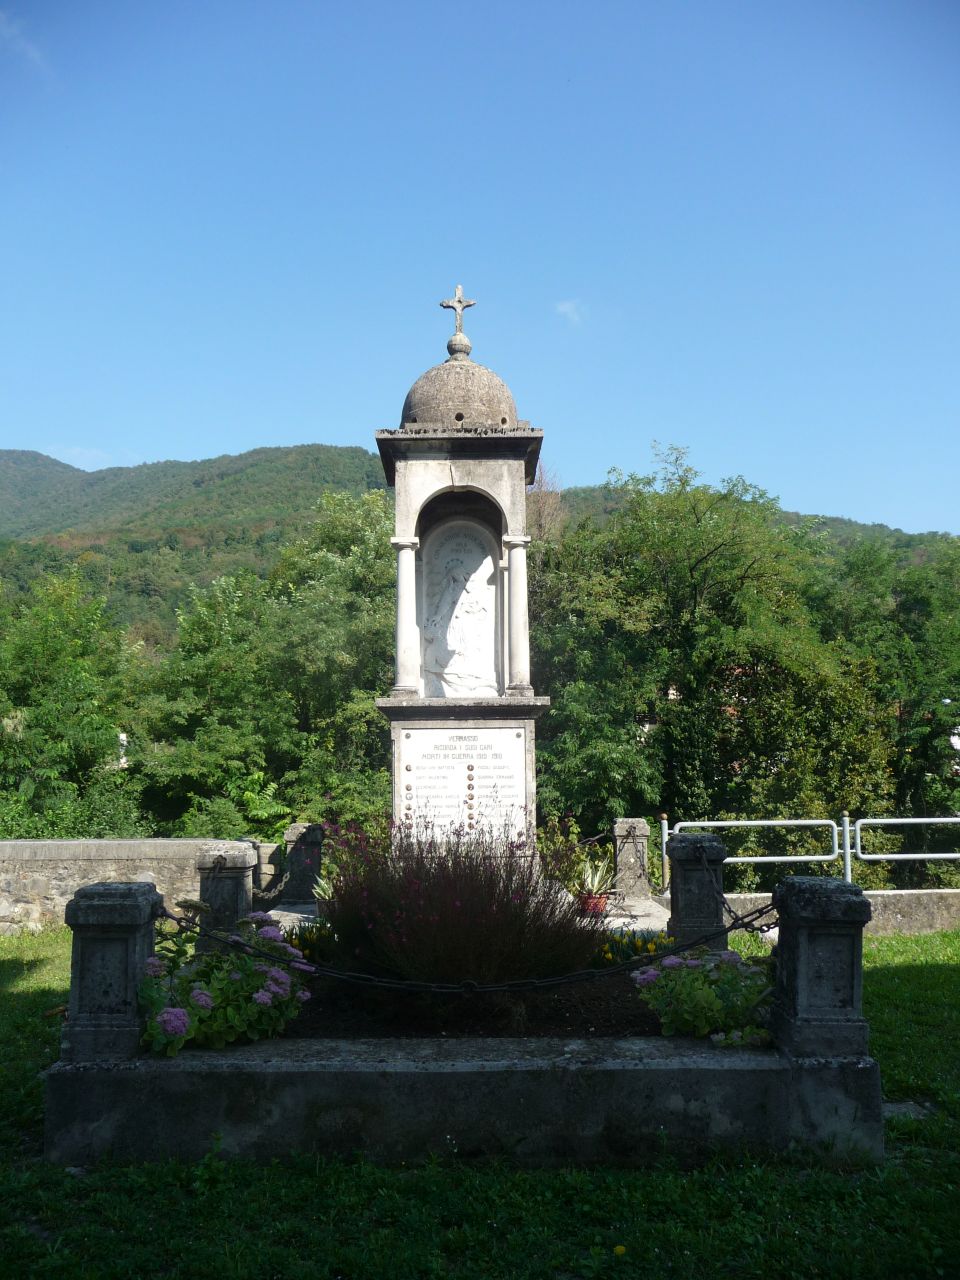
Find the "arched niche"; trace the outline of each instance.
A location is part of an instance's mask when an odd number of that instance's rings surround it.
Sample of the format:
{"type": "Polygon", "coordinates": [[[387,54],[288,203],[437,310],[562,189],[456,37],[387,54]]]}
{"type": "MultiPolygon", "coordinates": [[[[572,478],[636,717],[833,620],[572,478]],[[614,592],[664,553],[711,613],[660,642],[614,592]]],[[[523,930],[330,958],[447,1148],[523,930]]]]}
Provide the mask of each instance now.
{"type": "Polygon", "coordinates": [[[421,546],[418,559],[418,620],[421,643],[421,677],[424,697],[430,698],[489,698],[503,695],[503,654],[501,545],[502,517],[498,507],[481,494],[459,492],[439,495],[421,513],[417,528],[421,546]]]}

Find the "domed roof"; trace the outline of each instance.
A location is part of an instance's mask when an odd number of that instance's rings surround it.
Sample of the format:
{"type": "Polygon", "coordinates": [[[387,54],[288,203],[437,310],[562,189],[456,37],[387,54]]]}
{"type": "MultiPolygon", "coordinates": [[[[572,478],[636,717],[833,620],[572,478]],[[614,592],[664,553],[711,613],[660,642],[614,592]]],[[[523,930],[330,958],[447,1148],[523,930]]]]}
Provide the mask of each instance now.
{"type": "Polygon", "coordinates": [[[447,344],[450,359],[427,370],[413,385],[405,397],[400,425],[415,424],[454,430],[478,425],[514,430],[517,426],[516,408],[510,389],[494,372],[470,359],[471,344],[462,331],[462,309],[474,303],[463,299],[462,288],[458,284],[454,299],[439,304],[456,310],[457,329],[447,344]]]}

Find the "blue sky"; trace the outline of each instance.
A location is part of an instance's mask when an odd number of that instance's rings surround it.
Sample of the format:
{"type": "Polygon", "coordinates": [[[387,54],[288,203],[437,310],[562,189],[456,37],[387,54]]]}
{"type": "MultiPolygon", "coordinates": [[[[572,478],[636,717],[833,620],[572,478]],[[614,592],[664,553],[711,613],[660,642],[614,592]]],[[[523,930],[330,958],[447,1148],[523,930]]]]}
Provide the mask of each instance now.
{"type": "Polygon", "coordinates": [[[88,469],[308,442],[373,446],[374,429],[396,426],[407,386],[442,357],[452,318],[436,305],[459,281],[478,304],[464,319],[477,358],[510,384],[521,415],[545,430],[544,461],[563,485],[602,482],[609,468],[652,470],[651,441],[684,446],[708,481],[739,473],[796,509],[960,534],[960,6],[952,0],[657,0],[464,4],[218,0],[0,0],[0,448],[36,449],[88,469]]]}

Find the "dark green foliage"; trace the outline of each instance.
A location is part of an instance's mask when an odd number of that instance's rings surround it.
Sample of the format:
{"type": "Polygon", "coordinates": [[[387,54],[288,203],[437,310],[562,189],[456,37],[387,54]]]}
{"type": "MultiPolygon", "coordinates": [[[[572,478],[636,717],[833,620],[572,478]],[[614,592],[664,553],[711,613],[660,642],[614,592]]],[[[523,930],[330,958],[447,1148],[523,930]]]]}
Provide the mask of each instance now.
{"type": "Polygon", "coordinates": [[[306,445],[287,448],[266,448],[194,462],[168,461],[86,472],[33,452],[0,450],[0,536],[21,538],[67,532],[125,530],[134,550],[143,550],[147,542],[169,545],[168,534],[179,540],[185,530],[194,541],[200,529],[254,527],[265,521],[274,524],[280,516],[307,515],[321,491],[333,489],[356,494],[385,486],[378,456],[358,447],[306,445]]]}
{"type": "Polygon", "coordinates": [[[0,450],[0,538],[40,539],[44,542],[0,544],[0,576],[10,589],[21,589],[38,573],[74,563],[91,592],[106,595],[111,611],[149,644],[168,648],[176,632],[176,609],[186,602],[192,585],[207,586],[219,576],[248,572],[264,577],[275,563],[280,543],[306,530],[319,495],[333,490],[354,495],[385,488],[379,457],[360,448],[310,445],[267,449],[195,462],[166,462],[87,473],[32,452],[0,450]]]}
{"type": "MultiPolygon", "coordinates": [[[[310,446],[191,464],[162,464],[88,476],[31,455],[0,455],[34,509],[102,522],[49,543],[0,544],[0,834],[25,836],[158,834],[277,837],[291,818],[376,822],[390,806],[389,734],[374,700],[392,681],[395,567],[390,538],[393,514],[372,454],[310,446]],[[125,767],[119,768],[119,732],[128,736],[125,767]]],[[[771,499],[739,479],[707,487],[673,449],[655,477],[612,478],[598,499],[604,520],[564,525],[548,480],[530,492],[539,537],[530,556],[534,682],[553,702],[538,729],[539,797],[543,817],[573,816],[586,834],[605,833],[616,816],[667,811],[675,818],[863,815],[948,813],[960,809],[960,774],[950,736],[960,717],[960,541],[877,530],[838,543],[824,522],[788,520],[771,499]]],[[[897,882],[957,883],[956,867],[899,865],[897,882]]],[[[906,848],[952,847],[955,831],[912,829],[902,839],[906,848]]],[[[812,852],[813,836],[764,834],[762,852],[812,852]]],[[[888,868],[857,868],[863,882],[884,883],[888,868]]],[[[752,832],[737,852],[761,852],[761,837],[752,832]]],[[[901,846],[888,834],[871,836],[875,850],[901,846]]],[[[759,872],[740,870],[740,886],[758,883],[759,872]]]]}

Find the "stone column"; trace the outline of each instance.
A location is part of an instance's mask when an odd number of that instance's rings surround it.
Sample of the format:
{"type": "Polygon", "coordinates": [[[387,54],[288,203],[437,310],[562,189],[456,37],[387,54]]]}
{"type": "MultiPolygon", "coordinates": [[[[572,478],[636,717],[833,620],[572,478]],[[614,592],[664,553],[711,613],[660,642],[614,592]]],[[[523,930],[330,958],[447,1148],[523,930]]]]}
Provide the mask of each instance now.
{"type": "Polygon", "coordinates": [[[724,925],[722,897],[722,866],[727,850],[718,836],[693,832],[671,835],[667,845],[667,855],[670,860],[670,891],[671,913],[666,930],[680,945],[690,942],[710,932],[716,936],[704,944],[712,950],[721,951],[727,948],[727,935],[724,925]]]}
{"type": "MultiPolygon", "coordinates": [[[[212,909],[202,917],[201,924],[206,928],[230,933],[234,931],[238,921],[251,913],[253,900],[253,869],[258,863],[257,852],[252,843],[244,850],[218,851],[215,845],[199,854],[197,867],[200,877],[200,898],[212,909]]],[[[206,937],[198,936],[196,942],[197,951],[208,950],[216,944],[206,937]]]]}
{"type": "Polygon", "coordinates": [[[861,1056],[867,1052],[868,1026],[861,1012],[863,928],[871,916],[871,906],[860,888],[835,878],[793,876],[781,882],[774,891],[773,902],[779,913],[776,988],[771,1029],[778,1045],[797,1056],[861,1056]]]}
{"type": "Polygon", "coordinates": [[[143,978],[147,959],[154,954],[154,922],[163,907],[163,898],[150,882],[103,882],[80,887],[65,908],[65,921],[73,932],[69,1005],[61,1042],[61,1059],[71,1063],[135,1057],[138,1052],[144,1025],[138,1007],[138,988],[143,978]]]}
{"type": "Polygon", "coordinates": [[[503,542],[508,552],[509,667],[508,691],[516,696],[529,696],[533,693],[530,678],[528,600],[526,558],[526,549],[531,540],[527,535],[509,535],[504,537],[503,542]]]}
{"type": "Polygon", "coordinates": [[[643,898],[649,898],[651,891],[646,869],[647,850],[650,830],[649,825],[643,818],[625,818],[614,821],[614,834],[616,865],[615,889],[623,895],[624,903],[643,898]]]}
{"type": "Polygon", "coordinates": [[[278,900],[282,903],[304,905],[314,901],[312,890],[320,868],[324,831],[323,824],[294,823],[284,831],[284,839],[286,846],[286,882],[278,900]]]}
{"type": "Polygon", "coordinates": [[[395,684],[392,693],[414,695],[419,694],[421,658],[420,642],[416,618],[416,551],[419,546],[419,538],[392,538],[391,543],[397,550],[396,670],[395,684]]]}

